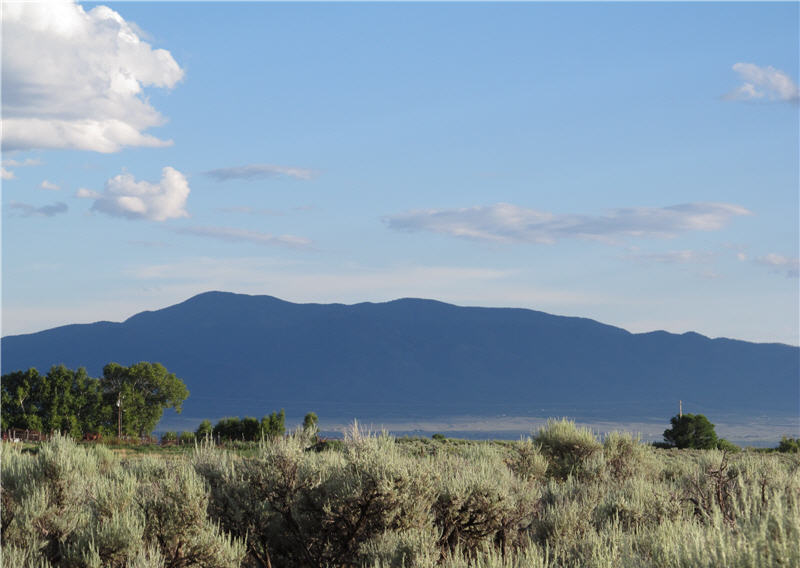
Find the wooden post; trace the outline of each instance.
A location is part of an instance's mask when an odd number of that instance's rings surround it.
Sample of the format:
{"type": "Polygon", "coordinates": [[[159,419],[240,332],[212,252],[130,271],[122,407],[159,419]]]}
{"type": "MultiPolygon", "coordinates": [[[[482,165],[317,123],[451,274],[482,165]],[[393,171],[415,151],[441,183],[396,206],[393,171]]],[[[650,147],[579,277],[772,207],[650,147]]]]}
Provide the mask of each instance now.
{"type": "Polygon", "coordinates": [[[682,418],[682,400],[679,400],[679,418],[682,418]]]}

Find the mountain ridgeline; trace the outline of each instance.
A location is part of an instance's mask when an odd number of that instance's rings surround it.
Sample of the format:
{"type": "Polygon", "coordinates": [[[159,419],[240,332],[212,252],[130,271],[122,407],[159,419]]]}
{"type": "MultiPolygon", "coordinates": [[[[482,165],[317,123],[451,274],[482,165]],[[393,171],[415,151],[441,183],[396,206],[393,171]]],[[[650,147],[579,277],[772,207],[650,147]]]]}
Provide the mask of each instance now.
{"type": "Polygon", "coordinates": [[[44,371],[59,363],[71,368],[83,366],[95,377],[110,360],[126,365],[141,361],[159,362],[184,380],[191,393],[184,405],[184,417],[197,420],[232,415],[259,415],[279,407],[313,410],[324,416],[387,418],[500,413],[534,415],[541,410],[557,414],[583,413],[614,420],[673,415],[678,399],[691,401],[695,410],[741,414],[797,414],[800,395],[800,348],[781,344],[759,344],[727,339],[711,339],[692,332],[678,335],[661,331],[637,334],[587,319],[557,316],[525,309],[461,307],[430,300],[404,299],[384,303],[338,304],[296,304],[273,298],[210,291],[168,308],[140,313],[121,323],[102,322],[67,326],[2,339],[2,373],[34,367],[44,371]]]}

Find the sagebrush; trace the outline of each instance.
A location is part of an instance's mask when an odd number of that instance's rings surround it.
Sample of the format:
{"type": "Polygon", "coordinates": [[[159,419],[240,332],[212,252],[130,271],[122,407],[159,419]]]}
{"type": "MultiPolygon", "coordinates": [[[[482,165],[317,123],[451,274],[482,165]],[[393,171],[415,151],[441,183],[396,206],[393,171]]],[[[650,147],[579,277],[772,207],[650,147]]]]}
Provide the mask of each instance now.
{"type": "Polygon", "coordinates": [[[260,442],[248,457],[201,442],[191,456],[136,456],[120,458],[101,446],[85,448],[63,437],[41,445],[37,453],[23,453],[4,443],[2,455],[2,553],[5,566],[132,567],[437,567],[589,567],[800,566],[800,457],[794,454],[655,449],[624,433],[613,433],[601,440],[568,420],[555,420],[525,440],[502,443],[393,438],[354,431],[343,443],[321,445],[311,429],[260,442]]]}

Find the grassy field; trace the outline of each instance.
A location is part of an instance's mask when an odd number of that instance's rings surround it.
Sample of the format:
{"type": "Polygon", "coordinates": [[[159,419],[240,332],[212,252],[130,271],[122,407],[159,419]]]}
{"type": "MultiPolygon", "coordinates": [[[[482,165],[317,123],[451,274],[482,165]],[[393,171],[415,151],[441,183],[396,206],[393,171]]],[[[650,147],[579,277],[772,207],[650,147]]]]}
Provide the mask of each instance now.
{"type": "Polygon", "coordinates": [[[271,442],[219,448],[209,445],[147,448],[82,445],[60,437],[35,448],[2,444],[2,549],[4,566],[137,567],[338,567],[557,567],[691,567],[800,566],[800,457],[794,454],[653,449],[626,434],[611,434],[601,442],[591,432],[564,420],[550,422],[532,436],[516,442],[484,442],[403,438],[365,434],[354,427],[345,440],[321,444],[302,432],[271,442]]]}

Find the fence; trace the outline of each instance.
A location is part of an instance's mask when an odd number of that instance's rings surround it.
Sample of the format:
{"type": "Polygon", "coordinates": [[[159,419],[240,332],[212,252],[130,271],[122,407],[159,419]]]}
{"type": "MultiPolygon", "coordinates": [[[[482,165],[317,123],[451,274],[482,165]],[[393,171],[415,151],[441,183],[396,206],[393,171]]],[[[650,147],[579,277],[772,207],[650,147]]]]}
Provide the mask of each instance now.
{"type": "MultiPolygon", "coordinates": [[[[2,440],[10,442],[39,442],[48,440],[57,432],[43,433],[36,430],[16,428],[12,428],[2,432],[2,440]]],[[[158,438],[151,436],[134,436],[124,435],[118,438],[115,436],[106,438],[106,442],[114,442],[140,444],[159,444],[158,438]]],[[[104,437],[99,433],[85,433],[83,437],[83,441],[102,442],[104,437]]]]}

